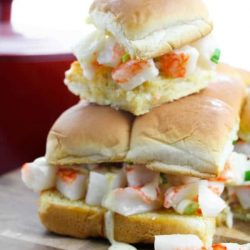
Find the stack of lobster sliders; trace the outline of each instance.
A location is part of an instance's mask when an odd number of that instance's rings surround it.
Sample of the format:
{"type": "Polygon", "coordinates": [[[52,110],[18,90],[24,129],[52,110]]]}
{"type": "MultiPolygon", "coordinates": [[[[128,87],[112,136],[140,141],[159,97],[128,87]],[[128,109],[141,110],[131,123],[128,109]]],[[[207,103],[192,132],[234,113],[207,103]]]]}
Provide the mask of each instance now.
{"type": "Polygon", "coordinates": [[[107,237],[114,246],[130,249],[134,248],[126,244],[154,242],[154,235],[183,234],[193,234],[199,237],[205,246],[211,246],[215,228],[215,218],[226,209],[227,205],[221,197],[224,186],[223,182],[210,181],[215,178],[223,171],[226,163],[232,159],[233,143],[236,139],[239,125],[239,114],[245,94],[245,89],[243,84],[221,76],[205,90],[200,93],[186,97],[174,102],[161,105],[143,116],[135,117],[124,111],[117,111],[108,106],[100,106],[82,101],[62,114],[55,123],[49,132],[45,157],[38,159],[31,163],[25,164],[22,169],[22,179],[28,187],[40,193],[39,213],[41,221],[48,230],[59,234],[82,238],[93,237],[107,237]]]}
{"type": "MultiPolygon", "coordinates": [[[[244,85],[238,81],[215,73],[215,66],[219,59],[220,53],[208,35],[213,29],[205,6],[202,0],[95,0],[90,9],[90,18],[96,29],[75,48],[76,60],[66,74],[65,82],[71,91],[84,99],[60,116],[49,132],[45,156],[23,166],[22,171],[22,179],[28,187],[40,193],[39,213],[41,221],[48,230],[59,234],[82,238],[93,237],[107,237],[115,249],[135,249],[129,244],[153,242],[156,235],[182,234],[195,234],[207,248],[212,244],[216,217],[228,210],[228,206],[221,197],[225,184],[216,180],[229,164],[233,165],[238,155],[233,152],[233,143],[237,138],[240,111],[246,94],[244,85]]],[[[231,221],[229,212],[226,221],[231,221]]]]}
{"type": "Polygon", "coordinates": [[[136,115],[140,115],[148,112],[153,108],[199,91],[205,88],[214,78],[216,65],[220,56],[220,51],[216,46],[210,34],[212,30],[212,24],[203,0],[95,0],[89,11],[90,21],[94,26],[94,31],[88,35],[75,47],[74,51],[77,61],[72,64],[66,75],[65,83],[71,92],[92,103],[96,103],[100,105],[110,105],[118,109],[126,110],[136,115]]]}

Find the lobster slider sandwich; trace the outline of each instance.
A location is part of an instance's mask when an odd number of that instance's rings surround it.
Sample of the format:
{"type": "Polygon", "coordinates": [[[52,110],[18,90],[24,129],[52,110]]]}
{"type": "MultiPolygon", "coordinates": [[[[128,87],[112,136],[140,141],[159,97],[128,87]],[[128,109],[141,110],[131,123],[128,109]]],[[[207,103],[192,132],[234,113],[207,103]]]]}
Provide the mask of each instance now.
{"type": "Polygon", "coordinates": [[[42,222],[48,230],[59,234],[82,238],[93,237],[107,237],[112,244],[136,243],[142,242],[146,243],[153,242],[155,235],[164,234],[195,234],[203,241],[206,246],[210,245],[215,231],[215,217],[227,206],[220,196],[223,190],[223,185],[219,186],[215,183],[206,181],[183,182],[176,185],[167,180],[167,176],[151,170],[140,164],[126,163],[126,155],[129,150],[131,133],[134,118],[128,113],[115,110],[107,106],[98,106],[81,102],[62,114],[55,123],[48,135],[46,153],[45,157],[39,158],[31,163],[26,163],[22,169],[22,178],[25,184],[30,188],[40,193],[39,215],[42,222]],[[208,194],[214,202],[214,209],[210,209],[210,204],[203,198],[208,194]]]}
{"type": "Polygon", "coordinates": [[[166,172],[164,173],[191,175],[198,177],[206,178],[218,176],[223,169],[233,150],[233,143],[237,138],[237,134],[239,127],[239,117],[242,105],[246,95],[246,88],[244,84],[236,80],[220,75],[216,82],[212,83],[204,90],[200,93],[186,97],[172,103],[164,104],[150,112],[137,118],[134,122],[131,139],[130,149],[126,158],[133,162],[144,164],[149,168],[155,171],[166,172]]]}
{"type": "Polygon", "coordinates": [[[77,59],[66,73],[65,83],[73,93],[93,103],[97,103],[101,105],[110,105],[118,109],[126,110],[136,115],[140,115],[148,112],[154,107],[158,106],[165,102],[169,102],[199,91],[207,86],[209,82],[213,79],[215,74],[214,70],[220,56],[220,51],[209,34],[212,30],[212,25],[205,5],[202,0],[99,0],[94,0],[89,12],[90,19],[97,29],[88,35],[75,47],[74,52],[77,59]]]}
{"type": "MultiPolygon", "coordinates": [[[[149,113],[140,117],[134,117],[127,112],[114,110],[110,107],[90,104],[82,101],[62,114],[55,123],[48,135],[46,152],[45,156],[23,166],[22,171],[22,179],[29,188],[41,192],[40,197],[39,214],[42,222],[48,230],[59,234],[82,238],[93,237],[107,237],[112,244],[138,243],[142,242],[146,243],[153,242],[155,235],[170,234],[196,234],[207,246],[211,245],[215,229],[215,218],[226,209],[227,205],[220,196],[224,188],[224,184],[208,180],[183,176],[192,175],[200,177],[206,177],[215,176],[223,167],[232,150],[232,142],[236,134],[239,121],[234,109],[224,101],[215,98],[216,92],[211,91],[220,87],[220,83],[214,83],[217,87],[212,88],[209,95],[200,93],[154,109],[149,113]]],[[[239,94],[236,98],[244,98],[239,94]]]]}

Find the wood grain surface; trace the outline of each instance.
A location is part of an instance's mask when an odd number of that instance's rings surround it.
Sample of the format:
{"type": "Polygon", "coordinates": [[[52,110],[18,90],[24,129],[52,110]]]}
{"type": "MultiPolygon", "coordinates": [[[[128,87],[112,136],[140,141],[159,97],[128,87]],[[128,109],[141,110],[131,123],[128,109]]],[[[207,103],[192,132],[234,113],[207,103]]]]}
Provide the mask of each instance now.
{"type": "MultiPolygon", "coordinates": [[[[88,240],[74,239],[55,235],[46,231],[40,223],[37,215],[36,206],[38,195],[27,189],[21,181],[20,175],[20,171],[17,170],[8,174],[0,176],[0,249],[17,250],[28,250],[32,249],[41,250],[51,250],[55,249],[80,250],[86,249],[91,250],[107,250],[109,245],[107,241],[99,239],[88,240]]],[[[250,242],[250,223],[236,222],[234,229],[222,228],[218,228],[215,240],[217,242],[230,242],[228,241],[243,243],[250,242]]],[[[138,250],[147,249],[153,249],[152,245],[144,246],[138,246],[138,250]]]]}

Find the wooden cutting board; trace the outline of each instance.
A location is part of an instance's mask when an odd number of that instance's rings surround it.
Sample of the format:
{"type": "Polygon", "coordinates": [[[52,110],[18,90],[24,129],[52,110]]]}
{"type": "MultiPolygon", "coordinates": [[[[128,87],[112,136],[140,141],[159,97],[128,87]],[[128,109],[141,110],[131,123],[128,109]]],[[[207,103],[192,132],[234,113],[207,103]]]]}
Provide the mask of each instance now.
{"type": "MultiPolygon", "coordinates": [[[[26,188],[21,181],[20,176],[20,171],[17,170],[6,175],[0,176],[0,249],[17,250],[28,250],[32,249],[41,250],[51,250],[55,249],[80,250],[86,249],[91,250],[107,250],[109,245],[107,241],[98,239],[96,240],[90,240],[70,239],[72,238],[58,236],[47,232],[39,222],[36,210],[37,195],[26,188]]],[[[234,229],[222,228],[218,228],[215,240],[217,242],[232,242],[245,243],[250,242],[250,223],[236,222],[234,229]]],[[[138,250],[147,249],[153,249],[152,245],[144,246],[138,246],[138,250]]]]}

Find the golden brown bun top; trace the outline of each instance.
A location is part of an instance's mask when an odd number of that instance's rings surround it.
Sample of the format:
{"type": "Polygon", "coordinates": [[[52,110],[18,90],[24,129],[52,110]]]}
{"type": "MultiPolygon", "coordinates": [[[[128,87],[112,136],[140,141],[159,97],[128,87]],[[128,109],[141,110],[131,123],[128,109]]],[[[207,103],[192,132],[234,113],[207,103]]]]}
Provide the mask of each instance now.
{"type": "Polygon", "coordinates": [[[132,123],[132,115],[122,111],[117,111],[107,106],[89,105],[83,101],[66,111],[60,116],[54,124],[49,133],[47,141],[46,156],[49,163],[62,165],[67,164],[71,165],[76,164],[98,162],[122,161],[128,151],[131,125],[132,123]]]}
{"type": "Polygon", "coordinates": [[[202,0],[115,0],[95,0],[90,9],[90,16],[95,25],[99,28],[108,31],[120,41],[127,49],[133,55],[144,58],[158,56],[166,53],[172,50],[172,48],[179,48],[208,34],[212,29],[212,25],[208,15],[207,8],[202,0]]]}
{"type": "Polygon", "coordinates": [[[243,108],[241,115],[241,120],[239,136],[241,139],[247,142],[250,142],[250,89],[248,95],[248,96],[244,105],[243,108]]]}
{"type": "Polygon", "coordinates": [[[217,76],[217,80],[213,83],[210,84],[208,88],[204,89],[200,94],[218,99],[226,103],[234,109],[235,113],[236,116],[239,117],[242,107],[245,98],[247,93],[245,84],[241,81],[241,80],[229,77],[221,74],[217,76]]]}
{"type": "Polygon", "coordinates": [[[218,99],[198,94],[196,94],[156,108],[151,112],[136,119],[133,126],[130,150],[128,154],[129,161],[149,162],[152,170],[175,174],[187,174],[202,177],[206,177],[218,174],[223,167],[233,148],[232,143],[236,135],[237,125],[237,121],[233,109],[226,103],[218,99]]]}

